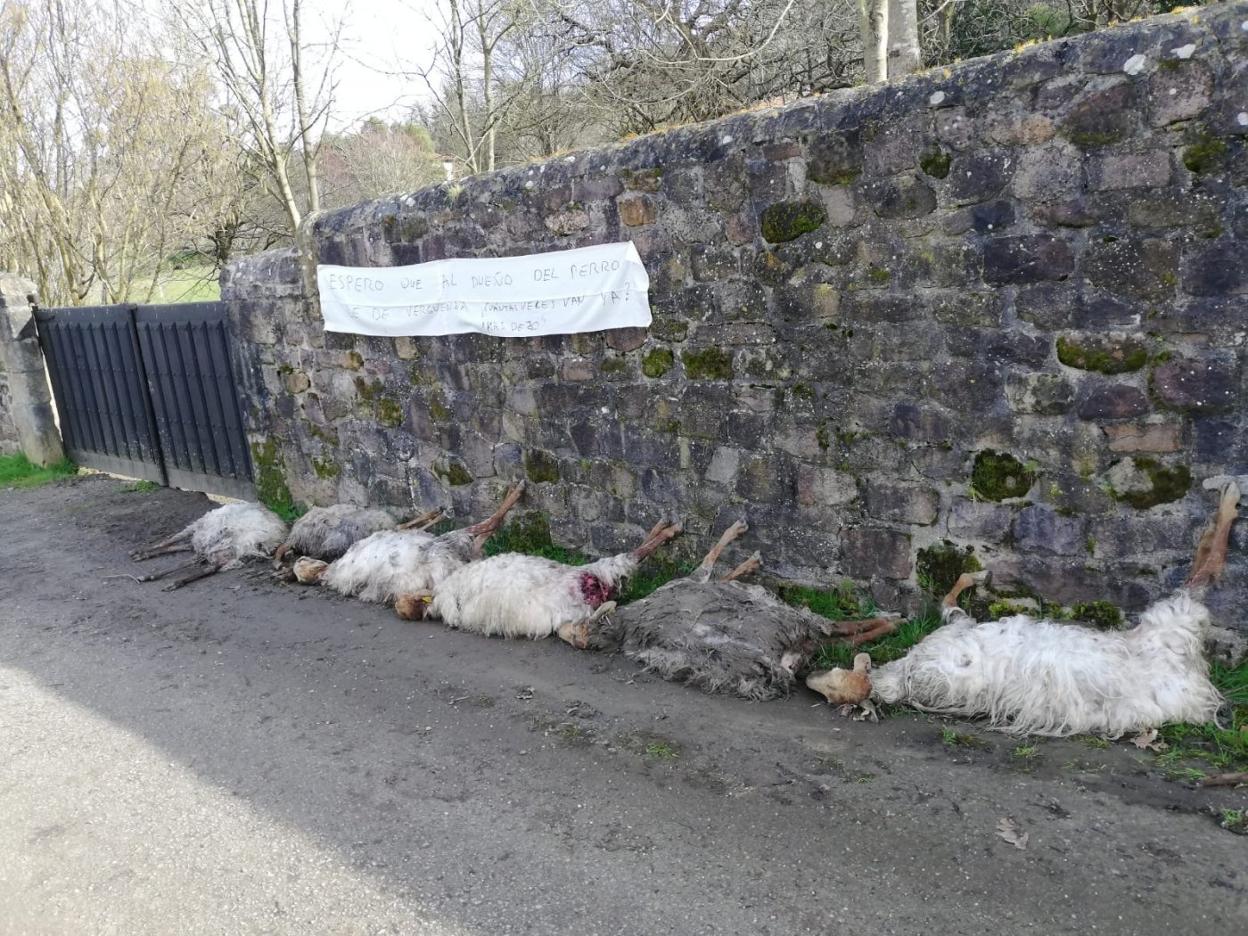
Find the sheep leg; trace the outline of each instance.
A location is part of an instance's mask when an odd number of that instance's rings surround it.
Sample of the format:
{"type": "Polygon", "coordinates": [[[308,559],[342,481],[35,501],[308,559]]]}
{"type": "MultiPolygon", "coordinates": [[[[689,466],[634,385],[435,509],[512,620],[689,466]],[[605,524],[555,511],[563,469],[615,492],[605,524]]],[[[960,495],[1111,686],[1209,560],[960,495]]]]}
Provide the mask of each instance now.
{"type": "Polygon", "coordinates": [[[631,556],[639,561],[654,553],[661,545],[682,532],[681,524],[674,524],[665,527],[655,536],[648,539],[631,552],[631,556]]]}
{"type": "Polygon", "coordinates": [[[140,576],[138,580],[142,582],[156,581],[176,573],[180,573],[198,567],[203,560],[197,558],[190,562],[161,571],[140,576]]]}
{"type": "Polygon", "coordinates": [[[130,552],[130,558],[135,561],[141,561],[160,555],[183,551],[188,551],[191,547],[187,543],[192,535],[185,529],[148,547],[130,552]]]}
{"type": "Polygon", "coordinates": [[[396,529],[403,530],[414,529],[423,530],[444,518],[444,511],[440,508],[434,510],[418,516],[398,525],[396,529]]]}
{"type": "Polygon", "coordinates": [[[857,647],[898,631],[895,619],[885,618],[878,618],[873,621],[856,622],[865,625],[873,625],[851,636],[847,636],[846,639],[850,646],[857,647]]]}
{"type": "Polygon", "coordinates": [[[957,602],[962,592],[969,588],[986,582],[989,572],[983,571],[975,573],[963,573],[957,580],[950,591],[941,602],[942,609],[949,611],[958,607],[957,602]]]}
{"type": "Polygon", "coordinates": [[[726,582],[733,581],[757,571],[761,568],[761,554],[756,551],[749,557],[720,580],[726,582]]]}
{"type": "Polygon", "coordinates": [[[1189,588],[1202,588],[1215,582],[1220,578],[1226,562],[1230,530],[1236,517],[1240,492],[1235,482],[1231,482],[1224,491],[1214,523],[1203,535],[1196,552],[1191,576],[1184,585],[1189,588]]]}
{"type": "MultiPolygon", "coordinates": [[[[723,533],[717,542],[705,556],[699,566],[689,577],[693,581],[704,582],[709,581],[714,566],[725,548],[732,542],[748,530],[748,526],[745,522],[738,520],[729,526],[723,533]]],[[[652,536],[657,534],[652,530],[652,536]]]]}
{"type": "Polygon", "coordinates": [[[273,557],[273,569],[281,569],[284,563],[284,558],[289,552],[291,548],[288,543],[283,543],[276,550],[273,557]]]}
{"type": "Polygon", "coordinates": [[[510,490],[494,514],[483,521],[466,527],[465,531],[476,537],[487,537],[498,529],[502,524],[507,514],[519,500],[525,488],[525,483],[522,479],[515,487],[510,490]]]}
{"type": "Polygon", "coordinates": [[[211,563],[206,563],[203,567],[189,572],[163,587],[162,591],[168,592],[179,589],[190,583],[215,574],[220,571],[220,567],[211,563]]]}
{"type": "Polygon", "coordinates": [[[606,601],[589,615],[579,621],[566,623],[560,626],[556,632],[558,637],[578,649],[587,649],[591,635],[592,627],[599,619],[614,611],[618,605],[613,601],[606,601]]]}

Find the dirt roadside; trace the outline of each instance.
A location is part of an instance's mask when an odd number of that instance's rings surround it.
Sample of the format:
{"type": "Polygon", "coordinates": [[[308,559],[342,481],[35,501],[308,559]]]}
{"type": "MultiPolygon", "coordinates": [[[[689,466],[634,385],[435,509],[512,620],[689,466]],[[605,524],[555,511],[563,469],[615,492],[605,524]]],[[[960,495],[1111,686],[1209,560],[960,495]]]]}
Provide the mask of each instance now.
{"type": "MultiPolygon", "coordinates": [[[[865,725],[837,718],[811,695],[758,705],[704,695],[637,675],[625,660],[576,652],[560,644],[492,641],[395,619],[390,612],[244,573],[224,574],[170,594],[132,580],[128,550],[174,531],[210,506],[202,496],[164,490],[137,494],[116,480],[92,476],[33,490],[0,492],[0,718],[23,728],[0,736],[0,918],[58,921],[48,932],[71,932],[103,905],[131,932],[159,932],[134,896],[167,872],[124,843],[141,828],[114,813],[97,829],[85,794],[116,752],[68,724],[27,720],[26,684],[125,734],[195,780],[194,789],[235,798],[261,819],[240,884],[256,926],[280,933],[338,926],[299,916],[291,873],[269,875],[267,853],[293,831],[386,898],[358,919],[359,931],[412,931],[399,911],[417,913],[428,933],[824,933],[849,927],[858,933],[1233,933],[1248,927],[1248,841],[1218,829],[1214,814],[1248,805],[1243,791],[1202,790],[1163,778],[1150,756],[1119,744],[1102,750],[1077,741],[1039,742],[1036,757],[1015,757],[1016,740],[953,724],[983,741],[968,745],[942,742],[941,722],[915,715],[865,725]],[[81,771],[42,775],[40,745],[57,746],[62,735],[84,738],[81,771]],[[120,878],[91,860],[94,848],[138,855],[120,878]],[[1029,835],[1025,850],[994,834],[1004,816],[1029,835]],[[38,795],[39,822],[22,813],[38,795]],[[52,900],[56,916],[33,913],[52,900]]],[[[205,894],[191,904],[229,916],[231,903],[205,894]]],[[[146,808],[136,795],[131,819],[146,808]]]]}

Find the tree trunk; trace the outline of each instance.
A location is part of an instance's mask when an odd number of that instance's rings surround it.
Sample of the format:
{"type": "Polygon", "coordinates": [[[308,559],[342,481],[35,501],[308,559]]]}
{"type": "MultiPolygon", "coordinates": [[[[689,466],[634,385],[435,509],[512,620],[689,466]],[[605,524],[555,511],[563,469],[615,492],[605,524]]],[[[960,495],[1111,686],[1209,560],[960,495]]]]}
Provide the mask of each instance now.
{"type": "Polygon", "coordinates": [[[888,52],[889,0],[858,0],[860,24],[864,53],[864,63],[867,83],[879,83],[888,79],[888,52]]]}
{"type": "Polygon", "coordinates": [[[890,79],[912,74],[920,69],[921,61],[916,0],[888,0],[888,63],[887,74],[890,79]]]}

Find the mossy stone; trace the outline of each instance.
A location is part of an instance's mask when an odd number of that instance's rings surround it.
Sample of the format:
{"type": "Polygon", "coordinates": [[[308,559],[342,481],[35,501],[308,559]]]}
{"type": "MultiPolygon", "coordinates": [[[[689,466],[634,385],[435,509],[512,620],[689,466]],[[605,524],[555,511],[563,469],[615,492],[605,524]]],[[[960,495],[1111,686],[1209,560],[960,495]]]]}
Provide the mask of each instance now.
{"type": "Polygon", "coordinates": [[[313,457],[311,460],[313,470],[317,477],[326,480],[338,477],[341,473],[341,467],[337,462],[330,458],[323,458],[313,457]]]}
{"type": "Polygon", "coordinates": [[[1109,602],[1097,600],[1092,602],[1076,604],[1072,608],[1072,616],[1074,620],[1102,629],[1117,629],[1123,624],[1123,616],[1121,610],[1109,602]]]}
{"type": "Polygon", "coordinates": [[[358,351],[352,350],[344,354],[343,363],[346,368],[352,370],[358,370],[362,368],[364,363],[364,359],[358,351]]]}
{"type": "Polygon", "coordinates": [[[645,355],[642,362],[642,371],[645,376],[651,378],[660,378],[670,371],[674,363],[674,354],[669,348],[655,348],[645,355]]]}
{"type": "Polygon", "coordinates": [[[284,461],[278,451],[276,440],[271,438],[262,443],[252,443],[251,450],[255,478],[254,482],[258,500],[288,522],[302,512],[294,503],[286,480],[284,461]]]}
{"type": "Polygon", "coordinates": [[[1162,504],[1179,500],[1187,494],[1192,484],[1192,475],[1187,465],[1166,466],[1149,457],[1135,457],[1121,460],[1112,465],[1107,475],[1111,497],[1138,509],[1147,509],[1162,504]]]}
{"type": "Polygon", "coordinates": [[[524,466],[528,480],[534,483],[555,482],[559,480],[558,462],[553,454],[538,449],[531,449],[524,454],[524,466]]]}
{"type": "Polygon", "coordinates": [[[444,397],[440,392],[436,392],[429,397],[428,408],[432,420],[441,423],[445,423],[450,421],[452,414],[451,410],[447,405],[444,397]]]}
{"type": "Polygon", "coordinates": [[[434,473],[445,480],[449,486],[464,486],[472,483],[474,479],[471,473],[461,464],[457,462],[450,462],[446,464],[436,463],[433,469],[434,473]]]}
{"type": "Polygon", "coordinates": [[[948,592],[961,574],[980,571],[982,567],[971,546],[960,547],[947,540],[919,550],[916,560],[916,578],[920,586],[933,595],[943,595],[948,592]]]}
{"type": "Polygon", "coordinates": [[[991,501],[998,501],[1025,496],[1035,482],[1035,474],[1011,454],[985,450],[976,454],[972,470],[971,487],[977,495],[991,501]]]}
{"type": "Polygon", "coordinates": [[[624,373],[628,370],[628,363],[626,358],[613,356],[609,356],[604,358],[600,366],[601,373],[608,375],[616,375],[624,373]]]}
{"type": "Polygon", "coordinates": [[[1182,159],[1185,167],[1190,171],[1196,174],[1202,174],[1210,171],[1218,166],[1228,150],[1228,145],[1225,141],[1212,136],[1206,132],[1182,151],[1182,159]]]}
{"type": "Polygon", "coordinates": [[[826,210],[822,202],[811,199],[776,203],[764,210],[761,216],[760,225],[763,236],[770,244],[791,241],[806,233],[816,230],[826,221],[827,215],[826,210]]]}
{"type": "Polygon", "coordinates": [[[1129,339],[1123,340],[1092,338],[1082,341],[1072,337],[1064,336],[1058,338],[1056,344],[1058,360],[1063,364],[1078,369],[1112,375],[1136,371],[1143,367],[1148,361],[1148,351],[1141,343],[1129,339]]]}
{"type": "Polygon", "coordinates": [[[377,400],[375,410],[378,421],[384,425],[392,428],[400,426],[404,420],[404,411],[402,406],[396,399],[384,396],[377,400]]]}
{"type": "Polygon", "coordinates": [[[358,376],[354,380],[354,385],[360,399],[370,403],[374,402],[384,389],[382,382],[378,379],[374,379],[370,384],[364,377],[358,376]]]}
{"type": "Polygon", "coordinates": [[[716,347],[711,347],[698,352],[688,351],[684,352],[682,357],[687,377],[691,379],[700,379],[723,380],[730,379],[734,376],[733,361],[730,353],[716,347]]]}
{"type": "Polygon", "coordinates": [[[931,177],[941,179],[946,178],[949,172],[951,163],[951,156],[937,147],[924,151],[921,155],[919,161],[920,167],[924,173],[931,177]]]}

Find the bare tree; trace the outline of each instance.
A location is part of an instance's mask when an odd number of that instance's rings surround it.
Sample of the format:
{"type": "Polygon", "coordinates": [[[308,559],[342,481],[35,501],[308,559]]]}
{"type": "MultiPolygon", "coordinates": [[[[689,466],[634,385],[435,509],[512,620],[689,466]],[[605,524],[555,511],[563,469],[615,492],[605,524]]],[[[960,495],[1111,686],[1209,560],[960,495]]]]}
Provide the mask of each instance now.
{"type": "Polygon", "coordinates": [[[324,204],[328,207],[338,207],[386,195],[412,191],[441,179],[444,174],[442,162],[435,151],[430,134],[424,127],[411,123],[388,125],[376,118],[370,118],[357,131],[327,136],[322,147],[321,162],[324,204]]]}
{"type": "Polygon", "coordinates": [[[295,234],[304,215],[320,209],[318,164],[320,141],[333,104],[336,65],[343,19],[329,25],[327,40],[320,44],[320,57],[310,57],[302,0],[172,0],[175,14],[204,55],[211,61],[229,100],[223,112],[237,120],[240,140],[249,158],[263,170],[266,186],[284,209],[290,234],[295,234]],[[301,168],[302,185],[296,185],[295,162],[301,168]]]}
{"type": "Polygon", "coordinates": [[[0,264],[35,279],[45,302],[149,300],[167,273],[169,257],[214,223],[216,197],[202,182],[215,175],[228,145],[225,127],[209,106],[215,89],[201,65],[163,50],[159,38],[146,32],[135,10],[118,3],[66,3],[61,0],[6,0],[0,8],[0,264]]]}

